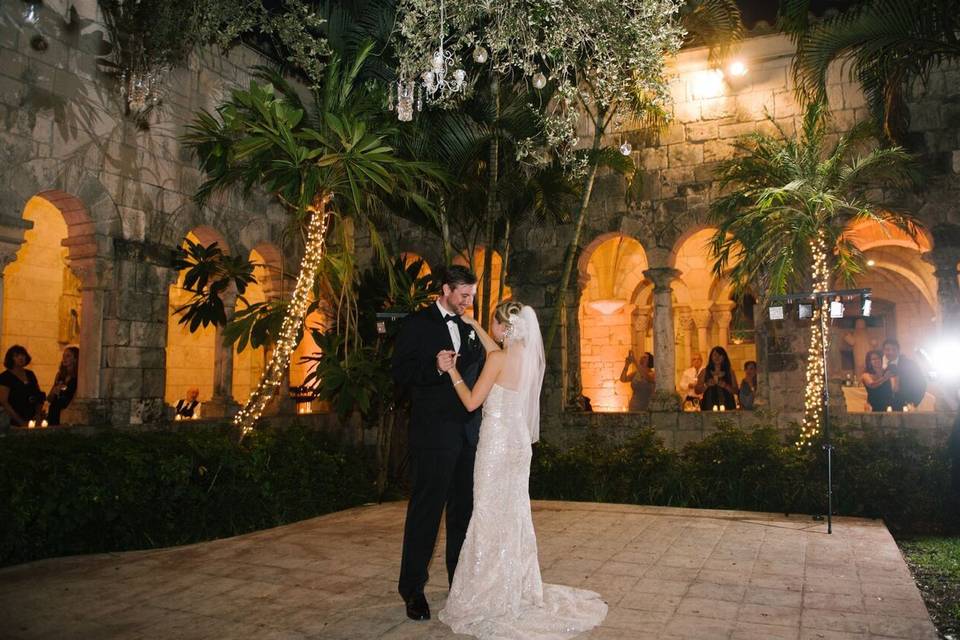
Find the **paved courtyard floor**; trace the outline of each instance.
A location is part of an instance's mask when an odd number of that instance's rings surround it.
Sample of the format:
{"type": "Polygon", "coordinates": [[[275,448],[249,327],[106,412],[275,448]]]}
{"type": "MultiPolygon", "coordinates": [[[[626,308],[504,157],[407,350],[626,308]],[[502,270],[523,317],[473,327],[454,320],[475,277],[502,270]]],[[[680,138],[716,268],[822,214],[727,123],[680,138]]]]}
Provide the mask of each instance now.
{"type": "MultiPolygon", "coordinates": [[[[587,587],[602,594],[611,607],[603,625],[580,638],[615,639],[849,640],[873,638],[934,639],[938,637],[894,540],[880,521],[837,518],[832,535],[808,517],[735,512],[561,502],[534,502],[534,517],[545,581],[587,587]]],[[[254,534],[178,548],[47,560],[0,570],[0,638],[7,639],[295,639],[436,639],[457,637],[438,621],[408,622],[395,588],[405,502],[358,508],[254,534]]],[[[440,541],[427,596],[435,614],[442,607],[447,593],[440,541]]]]}

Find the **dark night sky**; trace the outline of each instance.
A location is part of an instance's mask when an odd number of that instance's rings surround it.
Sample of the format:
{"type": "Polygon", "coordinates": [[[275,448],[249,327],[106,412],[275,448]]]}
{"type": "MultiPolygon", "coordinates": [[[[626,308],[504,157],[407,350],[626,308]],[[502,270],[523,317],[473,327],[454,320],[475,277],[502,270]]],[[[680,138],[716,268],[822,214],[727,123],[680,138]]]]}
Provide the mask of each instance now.
{"type": "MultiPolygon", "coordinates": [[[[778,0],[737,0],[742,11],[744,21],[748,28],[752,27],[757,20],[764,20],[771,24],[775,22],[779,3],[778,0]]],[[[854,0],[812,0],[812,8],[815,13],[819,13],[826,9],[833,7],[841,8],[853,4],[854,0]]]]}

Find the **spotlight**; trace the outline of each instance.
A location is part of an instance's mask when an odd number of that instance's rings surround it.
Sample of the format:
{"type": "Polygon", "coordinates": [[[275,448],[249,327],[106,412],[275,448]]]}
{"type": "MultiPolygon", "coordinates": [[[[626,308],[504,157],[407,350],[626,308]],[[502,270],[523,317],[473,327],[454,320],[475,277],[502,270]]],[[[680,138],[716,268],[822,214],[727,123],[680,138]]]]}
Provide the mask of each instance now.
{"type": "Polygon", "coordinates": [[[784,310],[783,306],[771,306],[768,308],[769,316],[769,320],[784,320],[784,310]]]}
{"type": "Polygon", "coordinates": [[[872,300],[868,295],[863,297],[862,310],[862,314],[864,317],[868,317],[871,315],[872,307],[872,300]]]}
{"type": "Polygon", "coordinates": [[[927,349],[918,350],[927,360],[930,366],[930,373],[938,379],[948,381],[954,381],[960,378],[960,368],[957,363],[960,362],[960,340],[953,338],[947,338],[927,349]]]}
{"type": "Polygon", "coordinates": [[[868,267],[872,267],[876,265],[876,264],[875,260],[871,259],[866,260],[866,264],[868,267]]]}
{"type": "Polygon", "coordinates": [[[798,314],[800,319],[807,319],[812,318],[813,312],[813,305],[808,303],[800,303],[798,306],[798,314]]]}
{"type": "Polygon", "coordinates": [[[748,71],[746,64],[741,60],[735,60],[728,66],[727,70],[727,74],[733,77],[742,77],[746,75],[748,71]]]}
{"type": "Polygon", "coordinates": [[[831,302],[829,309],[830,318],[836,319],[837,318],[842,318],[844,314],[844,305],[842,301],[838,298],[831,302]]]}

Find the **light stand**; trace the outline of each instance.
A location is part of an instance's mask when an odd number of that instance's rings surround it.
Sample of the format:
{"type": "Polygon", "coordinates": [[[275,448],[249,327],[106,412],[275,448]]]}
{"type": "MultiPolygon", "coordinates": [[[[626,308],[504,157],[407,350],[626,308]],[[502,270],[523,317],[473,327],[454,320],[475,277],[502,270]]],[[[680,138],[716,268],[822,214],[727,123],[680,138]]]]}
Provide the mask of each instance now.
{"type": "MultiPolygon", "coordinates": [[[[770,306],[788,304],[798,302],[813,302],[814,308],[820,311],[818,320],[821,324],[821,337],[825,336],[828,321],[831,315],[828,309],[830,300],[857,297],[865,300],[869,300],[871,289],[847,289],[841,290],[802,293],[783,296],[775,296],[770,299],[770,306]]],[[[822,338],[821,343],[822,373],[822,390],[821,395],[823,422],[823,447],[827,455],[827,533],[832,535],[832,505],[833,501],[832,480],[832,453],[834,448],[831,438],[830,424],[827,340],[822,338]]]]}

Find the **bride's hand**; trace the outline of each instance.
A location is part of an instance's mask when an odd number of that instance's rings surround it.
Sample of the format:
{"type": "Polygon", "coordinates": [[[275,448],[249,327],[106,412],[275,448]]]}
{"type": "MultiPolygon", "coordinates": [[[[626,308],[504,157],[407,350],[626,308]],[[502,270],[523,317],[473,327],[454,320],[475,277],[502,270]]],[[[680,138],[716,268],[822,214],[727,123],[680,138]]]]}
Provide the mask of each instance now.
{"type": "Polygon", "coordinates": [[[471,315],[464,314],[460,317],[465,323],[474,328],[478,328],[479,324],[476,318],[471,315]]]}

